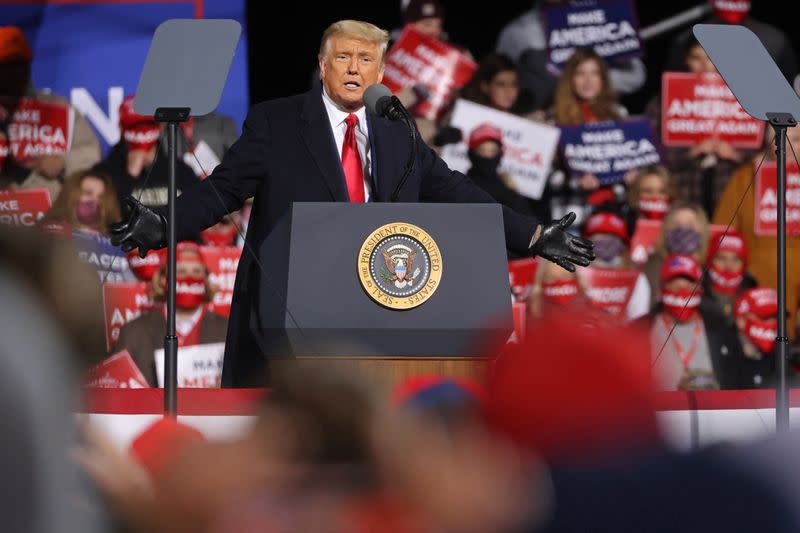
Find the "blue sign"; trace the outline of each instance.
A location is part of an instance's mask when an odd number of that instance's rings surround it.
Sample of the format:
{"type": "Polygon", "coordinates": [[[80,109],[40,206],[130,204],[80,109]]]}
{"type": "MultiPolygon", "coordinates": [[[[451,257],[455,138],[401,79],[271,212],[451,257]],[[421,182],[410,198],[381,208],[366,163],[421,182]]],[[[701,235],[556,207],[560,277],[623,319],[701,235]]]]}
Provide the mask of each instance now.
{"type": "Polygon", "coordinates": [[[631,0],[571,0],[563,3],[546,5],[543,9],[545,22],[548,53],[548,68],[553,74],[558,74],[577,48],[591,48],[607,61],[617,61],[635,58],[643,56],[643,48],[638,29],[638,20],[631,0]]]}
{"type": "Polygon", "coordinates": [[[94,129],[105,152],[119,140],[118,111],[124,96],[135,93],[154,31],[164,21],[174,18],[225,18],[239,20],[243,31],[217,112],[232,117],[237,124],[242,124],[249,105],[247,74],[246,39],[244,20],[245,0],[177,0],[165,2],[149,1],[121,2],[109,0],[98,0],[68,3],[13,1],[0,4],[0,19],[4,25],[18,25],[25,33],[33,49],[32,80],[38,90],[48,89],[66,98],[83,114],[94,129]]]}
{"type": "Polygon", "coordinates": [[[98,234],[74,231],[72,239],[78,251],[79,258],[84,262],[95,268],[101,282],[134,282],[138,280],[131,270],[125,253],[118,247],[112,245],[109,237],[98,234]]]}
{"type": "Polygon", "coordinates": [[[573,175],[590,174],[596,176],[602,185],[610,185],[621,181],[627,172],[646,166],[659,164],[661,160],[651,123],[647,118],[622,121],[612,121],[572,126],[560,126],[561,132],[560,143],[566,163],[573,175]]]}

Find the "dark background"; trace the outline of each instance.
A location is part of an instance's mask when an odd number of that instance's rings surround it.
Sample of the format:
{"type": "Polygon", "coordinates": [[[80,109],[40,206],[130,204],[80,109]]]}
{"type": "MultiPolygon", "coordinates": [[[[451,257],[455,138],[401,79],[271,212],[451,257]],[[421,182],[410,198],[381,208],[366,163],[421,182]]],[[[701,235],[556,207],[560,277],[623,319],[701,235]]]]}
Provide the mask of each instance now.
{"type": "MultiPolygon", "coordinates": [[[[274,3],[261,0],[248,0],[246,20],[248,26],[250,93],[252,103],[305,91],[311,83],[321,36],[325,28],[336,20],[352,18],[368,21],[390,31],[402,26],[399,1],[359,0],[317,4],[300,1],[274,3]]],[[[501,28],[509,21],[529,9],[534,3],[530,0],[503,0],[492,2],[441,1],[445,11],[444,26],[452,41],[469,49],[477,60],[493,50],[501,28]]],[[[645,43],[646,53],[644,60],[648,69],[648,82],[642,90],[623,99],[623,104],[633,113],[639,112],[650,95],[657,91],[663,62],[672,39],[676,34],[689,28],[689,24],[645,43]]],[[[796,18],[777,2],[766,0],[753,0],[752,17],[776,26],[787,34],[797,50],[800,40],[793,28],[797,26],[796,18]]],[[[703,0],[636,1],[641,26],[646,27],[694,6],[701,4],[703,0]]]]}

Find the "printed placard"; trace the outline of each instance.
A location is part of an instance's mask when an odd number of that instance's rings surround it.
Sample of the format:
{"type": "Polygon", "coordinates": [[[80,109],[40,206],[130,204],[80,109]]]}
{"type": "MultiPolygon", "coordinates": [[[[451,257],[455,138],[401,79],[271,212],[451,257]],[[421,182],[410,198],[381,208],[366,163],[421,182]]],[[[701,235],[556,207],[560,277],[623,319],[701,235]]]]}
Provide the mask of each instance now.
{"type": "Polygon", "coordinates": [[[686,147],[695,145],[707,139],[714,138],[725,141],[736,147],[747,148],[760,148],[763,141],[765,127],[763,121],[752,118],[744,111],[720,75],[713,73],[699,73],[665,72],[662,76],[661,133],[663,145],[673,147],[686,147]]]}
{"type": "Polygon", "coordinates": [[[437,119],[449,101],[452,90],[461,88],[471,78],[477,67],[474,61],[460,50],[442,41],[424,35],[410,26],[406,26],[402,33],[386,56],[383,83],[394,93],[419,84],[426,86],[430,94],[425,101],[414,107],[413,112],[418,116],[432,120],[437,119]]]}
{"type": "Polygon", "coordinates": [[[579,269],[579,274],[584,281],[586,286],[585,295],[593,305],[615,315],[623,315],[627,307],[640,272],[634,269],[607,269],[591,267],[579,269]]]}
{"type": "Polygon", "coordinates": [[[96,269],[100,281],[105,283],[110,282],[134,282],[138,280],[131,270],[125,253],[118,247],[111,244],[110,238],[104,235],[79,231],[73,231],[72,239],[78,251],[79,258],[96,269]]]}
{"type": "Polygon", "coordinates": [[[49,190],[45,188],[33,188],[29,189],[6,189],[0,190],[0,224],[15,226],[33,227],[45,215],[52,205],[49,190]]]}
{"type": "Polygon", "coordinates": [[[7,122],[6,130],[9,155],[17,161],[23,161],[42,156],[65,155],[69,149],[74,116],[71,108],[67,103],[45,102],[31,98],[24,98],[17,100],[0,99],[0,122],[7,122]]]}
{"type": "Polygon", "coordinates": [[[503,133],[504,154],[498,171],[510,175],[517,192],[532,199],[539,199],[544,189],[558,144],[560,132],[558,128],[538,123],[465,100],[460,99],[455,102],[450,124],[462,131],[463,139],[460,143],[446,145],[442,151],[442,157],[451,169],[466,173],[471,166],[468,156],[467,141],[472,130],[484,123],[491,124],[501,129],[503,133]]]}
{"type": "Polygon", "coordinates": [[[216,290],[213,299],[208,305],[208,309],[216,313],[227,317],[230,313],[234,284],[239,261],[242,252],[241,248],[234,246],[221,247],[203,246],[200,249],[205,263],[209,270],[209,281],[216,290]]]}
{"type": "MultiPolygon", "coordinates": [[[[755,193],[755,204],[754,231],[757,236],[777,236],[777,205],[778,201],[777,186],[777,165],[775,161],[763,163],[756,176],[755,193]]],[[[787,235],[795,236],[800,235],[800,170],[795,161],[787,162],[786,183],[786,231],[787,235]]]]}
{"type": "Polygon", "coordinates": [[[127,350],[122,351],[114,354],[89,370],[85,378],[84,386],[91,388],[148,388],[149,386],[145,378],[127,350]]]}
{"type": "MultiPolygon", "coordinates": [[[[185,388],[218,388],[221,383],[225,343],[211,343],[198,345],[178,347],[178,358],[177,371],[178,387],[185,388]]],[[[164,349],[158,349],[154,353],[158,387],[164,387],[164,349]]]]}
{"type": "Polygon", "coordinates": [[[526,258],[508,261],[509,281],[514,300],[517,302],[526,302],[530,294],[539,264],[538,258],[526,258]]]}
{"type": "Polygon", "coordinates": [[[661,160],[651,123],[647,118],[621,121],[611,121],[570,126],[561,126],[561,144],[565,160],[572,173],[576,175],[591,174],[597,177],[601,185],[611,185],[622,181],[625,174],[629,171],[646,166],[659,164],[661,160]]]}
{"type": "Polygon", "coordinates": [[[110,352],[118,339],[121,327],[128,322],[139,317],[142,313],[153,309],[155,305],[148,293],[148,284],[143,282],[135,283],[106,283],[103,287],[103,300],[107,347],[110,352]]]}
{"type": "Polygon", "coordinates": [[[636,264],[643,265],[654,252],[657,239],[661,229],[662,221],[649,219],[639,218],[636,223],[635,231],[631,239],[630,247],[631,259],[636,264]]]}
{"type": "Polygon", "coordinates": [[[543,14],[547,30],[548,70],[555,75],[559,74],[565,64],[578,48],[591,48],[608,62],[625,60],[643,56],[644,51],[639,32],[639,25],[633,3],[629,0],[581,0],[544,5],[543,14]]]}

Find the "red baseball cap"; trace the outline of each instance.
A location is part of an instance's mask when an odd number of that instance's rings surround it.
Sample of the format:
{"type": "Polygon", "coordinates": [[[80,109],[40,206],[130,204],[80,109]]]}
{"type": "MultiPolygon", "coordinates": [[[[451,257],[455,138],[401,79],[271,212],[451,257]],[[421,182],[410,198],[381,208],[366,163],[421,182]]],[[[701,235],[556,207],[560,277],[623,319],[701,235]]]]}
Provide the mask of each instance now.
{"type": "Polygon", "coordinates": [[[778,313],[778,302],[777,293],[774,289],[766,287],[760,287],[747,290],[739,296],[734,305],[734,316],[738,318],[750,312],[763,319],[776,317],[778,313]]]}
{"type": "Polygon", "coordinates": [[[482,143],[486,141],[496,141],[502,149],[503,144],[502,141],[503,135],[501,129],[489,123],[483,123],[472,130],[469,136],[468,145],[469,150],[474,150],[482,143]]]}
{"type": "Polygon", "coordinates": [[[32,51],[29,43],[23,31],[18,26],[0,26],[0,63],[20,61],[28,62],[32,62],[32,51]]]}
{"type": "Polygon", "coordinates": [[[693,257],[685,255],[676,254],[668,257],[664,260],[660,273],[660,279],[662,283],[668,282],[677,277],[685,277],[694,282],[700,281],[702,274],[702,270],[699,264],[693,257]]]}
{"type": "Polygon", "coordinates": [[[719,235],[711,240],[707,260],[708,264],[720,251],[729,251],[734,253],[743,260],[746,267],[748,258],[747,244],[742,234],[738,230],[731,229],[725,234],[719,235]]]}
{"type": "Polygon", "coordinates": [[[615,213],[600,212],[592,215],[586,222],[583,234],[585,238],[598,233],[610,234],[618,237],[627,243],[629,239],[627,228],[623,219],[615,213]]]}
{"type": "Polygon", "coordinates": [[[137,114],[134,110],[134,95],[126,96],[119,108],[119,115],[120,125],[122,129],[129,129],[137,124],[146,123],[156,123],[156,122],[153,116],[145,116],[137,114]]]}

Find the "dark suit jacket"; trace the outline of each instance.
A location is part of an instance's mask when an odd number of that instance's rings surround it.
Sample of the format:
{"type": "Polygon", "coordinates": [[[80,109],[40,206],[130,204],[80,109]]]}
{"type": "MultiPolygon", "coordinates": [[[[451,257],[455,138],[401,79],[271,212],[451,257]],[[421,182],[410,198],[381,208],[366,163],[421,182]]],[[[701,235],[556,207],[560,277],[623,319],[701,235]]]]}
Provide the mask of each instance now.
{"type": "MultiPolygon", "coordinates": [[[[253,256],[293,202],[347,202],[348,198],[345,178],[329,121],[322,99],[321,85],[306,93],[260,103],[251,109],[245,122],[242,135],[231,148],[209,178],[179,197],[177,227],[179,239],[217,223],[226,213],[239,209],[248,197],[255,196],[247,233],[245,250],[240,260],[235,284],[226,345],[223,386],[258,385],[251,378],[264,361],[250,330],[251,288],[252,278],[261,274],[253,256]]],[[[432,149],[419,140],[419,152],[416,170],[399,193],[400,202],[450,202],[493,203],[492,198],[460,173],[451,171],[432,149]]],[[[372,167],[373,201],[388,202],[401,177],[410,150],[409,135],[404,125],[367,113],[372,167]]],[[[507,248],[522,251],[527,249],[537,223],[537,219],[516,214],[505,207],[504,222],[507,248]]]]}
{"type": "MultiPolygon", "coordinates": [[[[121,328],[119,337],[113,349],[114,354],[126,348],[151,387],[157,386],[157,377],[155,368],[154,351],[164,347],[164,339],[166,328],[166,321],[160,309],[146,313],[127,323],[121,328]]],[[[218,343],[224,340],[227,327],[227,318],[207,310],[200,324],[200,334],[199,344],[205,344],[218,343]]]]}

